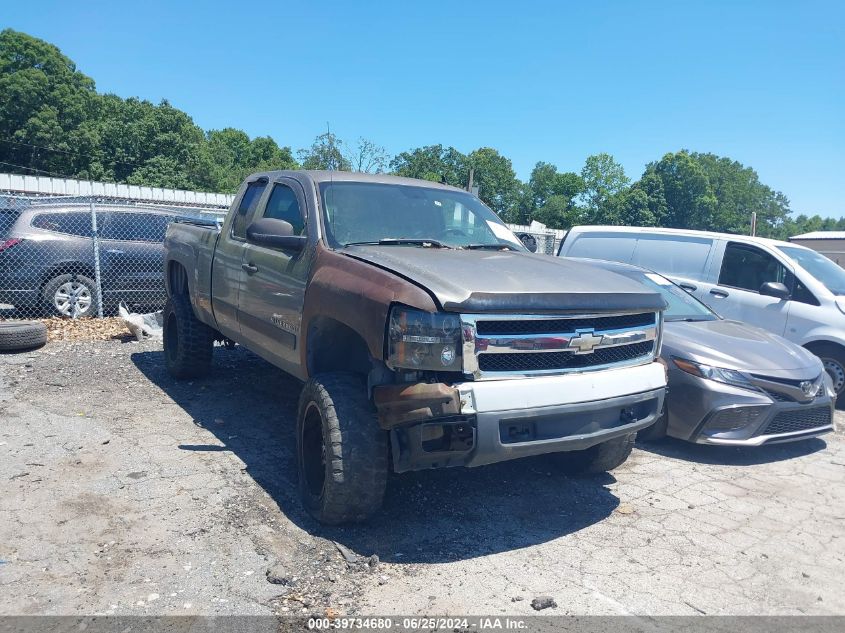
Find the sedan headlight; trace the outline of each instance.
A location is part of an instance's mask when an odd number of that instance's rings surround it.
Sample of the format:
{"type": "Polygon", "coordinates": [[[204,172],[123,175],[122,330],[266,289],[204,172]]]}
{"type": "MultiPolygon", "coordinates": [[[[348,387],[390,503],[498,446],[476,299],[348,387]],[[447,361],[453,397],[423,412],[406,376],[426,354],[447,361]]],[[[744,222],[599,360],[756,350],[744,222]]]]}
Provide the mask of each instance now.
{"type": "Polygon", "coordinates": [[[685,359],[674,357],[672,359],[675,365],[680,369],[685,372],[695,376],[747,389],[758,390],[741,372],[735,370],[715,367],[704,364],[698,363],[685,359]]]}
{"type": "Polygon", "coordinates": [[[390,311],[388,330],[388,366],[392,368],[398,367],[416,370],[449,371],[462,371],[461,353],[462,339],[460,318],[456,315],[445,313],[431,313],[402,306],[394,306],[390,311]]]}

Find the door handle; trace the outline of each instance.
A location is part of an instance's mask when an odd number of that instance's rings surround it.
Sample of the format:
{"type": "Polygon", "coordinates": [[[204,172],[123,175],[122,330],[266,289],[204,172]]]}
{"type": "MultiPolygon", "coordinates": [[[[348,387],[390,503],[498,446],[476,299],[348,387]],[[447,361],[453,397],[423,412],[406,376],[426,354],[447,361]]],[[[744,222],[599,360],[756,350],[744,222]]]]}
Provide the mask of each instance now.
{"type": "Polygon", "coordinates": [[[678,285],[683,289],[690,292],[693,292],[697,290],[697,286],[693,284],[687,283],[679,283],[678,285]]]}
{"type": "Polygon", "coordinates": [[[715,289],[711,289],[710,294],[718,298],[725,298],[729,296],[729,293],[725,291],[715,289]]]}
{"type": "Polygon", "coordinates": [[[258,268],[258,267],[250,263],[251,264],[242,264],[242,269],[251,275],[257,273],[259,269],[258,268]]]}

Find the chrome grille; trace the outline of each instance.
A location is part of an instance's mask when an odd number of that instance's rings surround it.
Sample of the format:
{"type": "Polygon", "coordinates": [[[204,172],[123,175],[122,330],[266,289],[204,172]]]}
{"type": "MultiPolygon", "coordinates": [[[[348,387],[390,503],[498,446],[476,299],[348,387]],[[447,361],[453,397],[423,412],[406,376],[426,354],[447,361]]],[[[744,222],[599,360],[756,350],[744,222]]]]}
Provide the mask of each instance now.
{"type": "Polygon", "coordinates": [[[620,315],[462,315],[464,372],[478,379],[518,375],[583,371],[616,366],[646,363],[653,359],[659,342],[660,320],[659,313],[635,313],[620,315]]]}
{"type": "Polygon", "coordinates": [[[764,435],[771,435],[804,431],[830,425],[832,423],[830,406],[824,406],[805,409],[797,409],[781,412],[773,418],[759,434],[764,435]]]}
{"type": "Polygon", "coordinates": [[[502,354],[480,354],[478,358],[479,368],[483,371],[545,371],[559,369],[568,369],[585,368],[623,362],[645,357],[651,354],[653,350],[653,342],[645,342],[637,344],[601,349],[591,354],[576,354],[569,352],[558,352],[531,354],[510,353],[502,354]]]}

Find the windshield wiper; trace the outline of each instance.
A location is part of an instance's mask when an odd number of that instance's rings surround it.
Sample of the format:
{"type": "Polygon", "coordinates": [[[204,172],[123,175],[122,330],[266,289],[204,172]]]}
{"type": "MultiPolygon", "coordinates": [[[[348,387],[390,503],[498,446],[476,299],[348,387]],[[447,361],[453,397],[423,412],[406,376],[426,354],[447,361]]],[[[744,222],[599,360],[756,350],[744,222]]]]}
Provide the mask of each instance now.
{"type": "Polygon", "coordinates": [[[344,246],[361,245],[417,245],[426,248],[444,248],[449,249],[451,247],[437,240],[431,239],[403,238],[383,238],[376,241],[347,242],[344,246]]]}
{"type": "Polygon", "coordinates": [[[477,244],[470,244],[464,245],[460,248],[471,250],[501,250],[505,249],[512,250],[517,250],[510,245],[504,244],[483,244],[479,243],[477,244]]]}

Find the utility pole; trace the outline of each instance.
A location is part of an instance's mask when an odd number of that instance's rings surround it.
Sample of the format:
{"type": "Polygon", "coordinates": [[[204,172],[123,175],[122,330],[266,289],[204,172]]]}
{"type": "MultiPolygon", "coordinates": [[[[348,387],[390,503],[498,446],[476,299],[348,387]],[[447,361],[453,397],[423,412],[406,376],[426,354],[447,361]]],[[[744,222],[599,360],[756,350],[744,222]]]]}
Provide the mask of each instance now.
{"type": "Polygon", "coordinates": [[[466,190],[471,193],[473,187],[474,175],[474,168],[470,168],[469,174],[469,178],[466,190]]]}
{"type": "Polygon", "coordinates": [[[751,236],[756,236],[757,222],[757,214],[756,212],[752,212],[751,217],[751,236]]]}

